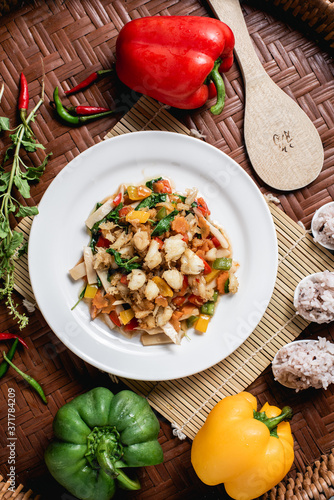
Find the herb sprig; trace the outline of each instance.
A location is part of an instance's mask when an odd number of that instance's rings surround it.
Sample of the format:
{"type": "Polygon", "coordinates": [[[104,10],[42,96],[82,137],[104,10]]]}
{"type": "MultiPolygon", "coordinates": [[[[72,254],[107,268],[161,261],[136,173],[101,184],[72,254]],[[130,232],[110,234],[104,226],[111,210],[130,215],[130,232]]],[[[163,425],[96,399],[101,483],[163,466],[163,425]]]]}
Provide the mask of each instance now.
{"type": "MultiPolygon", "coordinates": [[[[45,149],[43,145],[38,143],[29,125],[35,118],[38,110],[44,101],[44,81],[42,85],[41,97],[29,115],[14,130],[10,129],[10,123],[8,117],[0,117],[0,132],[12,132],[9,136],[12,144],[6,150],[0,170],[0,287],[0,300],[4,299],[10,313],[18,323],[21,330],[27,325],[28,319],[26,315],[19,312],[13,298],[15,260],[19,257],[19,253],[23,245],[23,234],[11,228],[10,223],[10,214],[17,218],[36,215],[38,211],[37,206],[24,206],[13,196],[13,188],[16,188],[24,199],[30,199],[30,182],[39,180],[45,169],[50,153],[39,166],[29,166],[22,160],[22,150],[28,153],[34,152],[38,149],[45,149]],[[11,166],[9,171],[5,171],[4,164],[11,159],[11,166]]],[[[4,91],[4,83],[0,90],[0,102],[4,91]]]]}

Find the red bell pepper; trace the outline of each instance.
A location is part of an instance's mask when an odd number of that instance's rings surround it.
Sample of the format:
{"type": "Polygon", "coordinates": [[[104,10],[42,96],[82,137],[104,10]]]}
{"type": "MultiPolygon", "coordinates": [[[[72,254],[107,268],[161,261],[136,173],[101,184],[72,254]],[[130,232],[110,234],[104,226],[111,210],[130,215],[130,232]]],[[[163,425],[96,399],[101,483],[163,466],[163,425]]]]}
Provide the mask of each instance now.
{"type": "Polygon", "coordinates": [[[219,114],[224,107],[225,89],[221,73],[229,70],[233,62],[234,35],[230,28],[225,24],[217,19],[193,16],[154,16],[136,19],[127,23],[119,33],[116,46],[116,69],[119,79],[133,90],[150,96],[165,104],[182,109],[194,109],[202,106],[210,96],[209,91],[210,81],[215,84],[217,91],[217,103],[211,108],[212,114],[219,114]]]}

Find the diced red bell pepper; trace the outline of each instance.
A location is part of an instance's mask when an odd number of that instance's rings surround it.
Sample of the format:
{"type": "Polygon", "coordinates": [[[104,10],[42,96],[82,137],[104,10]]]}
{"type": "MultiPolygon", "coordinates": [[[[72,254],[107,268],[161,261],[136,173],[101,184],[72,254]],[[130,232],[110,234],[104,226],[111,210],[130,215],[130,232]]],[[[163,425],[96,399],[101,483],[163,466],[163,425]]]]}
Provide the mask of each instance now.
{"type": "Polygon", "coordinates": [[[211,273],[212,270],[210,266],[205,260],[204,258],[200,257],[204,264],[204,275],[206,275],[210,273],[211,273]]]}
{"type": "Polygon", "coordinates": [[[211,214],[211,213],[205,201],[202,197],[201,197],[196,200],[197,204],[197,208],[202,212],[203,216],[207,216],[211,214]]]}
{"type": "Polygon", "coordinates": [[[116,312],[117,311],[111,311],[109,314],[109,316],[111,320],[116,326],[121,327],[121,323],[119,318],[116,312]]]}
{"type": "Polygon", "coordinates": [[[212,242],[216,248],[219,248],[221,245],[218,239],[217,239],[214,235],[211,239],[212,242]]]}
{"type": "Polygon", "coordinates": [[[119,205],[121,203],[122,199],[122,193],[120,193],[114,198],[113,203],[115,207],[119,205]]]}
{"type": "Polygon", "coordinates": [[[172,299],[173,304],[174,304],[179,307],[180,306],[182,306],[185,302],[187,300],[185,296],[177,296],[172,299]]]}
{"type": "Polygon", "coordinates": [[[133,211],[133,208],[128,206],[124,206],[126,207],[121,208],[119,212],[119,215],[121,218],[126,216],[126,215],[132,211],[133,211]]]}
{"type": "Polygon", "coordinates": [[[123,327],[125,331],[131,331],[138,327],[138,322],[137,318],[133,317],[129,323],[128,323],[123,327]]]}
{"type": "Polygon", "coordinates": [[[159,237],[154,237],[153,239],[158,242],[159,246],[159,250],[163,247],[164,243],[159,237]]]}
{"type": "Polygon", "coordinates": [[[128,280],[127,275],[122,275],[121,279],[120,280],[121,283],[125,285],[129,284],[128,283],[127,278],[128,280]]]}
{"type": "Polygon", "coordinates": [[[182,287],[179,293],[179,296],[184,296],[186,293],[188,286],[188,280],[187,275],[186,277],[184,274],[182,287]]]}
{"type": "Polygon", "coordinates": [[[188,245],[189,239],[188,234],[183,234],[182,237],[182,241],[186,242],[188,245]]]}
{"type": "Polygon", "coordinates": [[[155,193],[165,193],[170,194],[172,193],[172,189],[168,180],[167,179],[163,179],[159,181],[158,181],[153,184],[153,189],[155,193]]]}
{"type": "Polygon", "coordinates": [[[204,299],[200,298],[202,297],[192,294],[188,297],[188,301],[197,306],[199,306],[198,307],[203,305],[204,301],[204,299]]]}
{"type": "Polygon", "coordinates": [[[110,248],[109,247],[111,243],[107,238],[105,238],[101,235],[100,235],[96,244],[97,247],[108,248],[110,248]]]}

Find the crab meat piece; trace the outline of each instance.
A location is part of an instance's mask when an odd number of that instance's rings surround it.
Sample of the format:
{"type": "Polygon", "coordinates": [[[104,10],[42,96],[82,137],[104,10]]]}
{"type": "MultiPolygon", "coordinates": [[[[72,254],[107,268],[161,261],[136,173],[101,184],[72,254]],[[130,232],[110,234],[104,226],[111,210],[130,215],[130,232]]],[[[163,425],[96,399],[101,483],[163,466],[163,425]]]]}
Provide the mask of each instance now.
{"type": "Polygon", "coordinates": [[[158,287],[156,283],[154,281],[150,280],[149,280],[147,284],[144,292],[145,296],[148,300],[152,301],[158,296],[160,292],[158,287]]]}
{"type": "Polygon", "coordinates": [[[152,269],[158,266],[162,261],[162,257],[160,252],[159,251],[159,242],[155,240],[152,240],[149,247],[147,254],[144,260],[145,260],[146,265],[151,269],[152,269]]]}
{"type": "Polygon", "coordinates": [[[174,261],[178,260],[183,254],[186,250],[187,246],[186,242],[182,240],[183,236],[181,234],[177,234],[177,235],[169,237],[170,238],[165,239],[164,244],[165,257],[167,262],[174,261]]]}
{"type": "Polygon", "coordinates": [[[150,242],[149,236],[147,232],[139,230],[134,235],[132,240],[135,247],[140,251],[141,251],[145,250],[148,246],[150,242]]]}
{"type": "Polygon", "coordinates": [[[204,269],[204,263],[202,259],[196,255],[193,251],[188,248],[187,248],[181,258],[181,272],[184,274],[196,275],[201,273],[204,269]]]}
{"type": "Polygon", "coordinates": [[[156,316],[155,321],[156,319],[156,326],[161,327],[162,327],[168,323],[171,318],[173,313],[173,309],[170,307],[166,307],[168,308],[161,308],[156,316]]]}
{"type": "Polygon", "coordinates": [[[183,275],[176,269],[171,269],[173,270],[168,270],[163,273],[162,278],[167,282],[169,286],[175,290],[180,290],[182,286],[183,282],[183,275]]]}
{"type": "Polygon", "coordinates": [[[128,285],[129,289],[133,291],[138,290],[145,284],[146,280],[146,276],[145,272],[139,269],[133,269],[131,273],[128,276],[128,285]]]}

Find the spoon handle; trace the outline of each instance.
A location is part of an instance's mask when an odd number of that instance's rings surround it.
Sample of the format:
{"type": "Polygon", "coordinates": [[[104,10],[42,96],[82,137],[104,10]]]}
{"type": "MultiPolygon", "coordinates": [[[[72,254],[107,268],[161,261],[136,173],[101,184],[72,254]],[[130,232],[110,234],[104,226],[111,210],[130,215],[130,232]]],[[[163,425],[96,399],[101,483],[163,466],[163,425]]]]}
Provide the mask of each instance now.
{"type": "Polygon", "coordinates": [[[254,78],[258,79],[260,74],[264,74],[264,69],[256,53],[250,36],[245,21],[239,0],[208,0],[217,17],[231,28],[235,37],[235,51],[245,82],[246,82],[254,78]]]}

